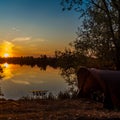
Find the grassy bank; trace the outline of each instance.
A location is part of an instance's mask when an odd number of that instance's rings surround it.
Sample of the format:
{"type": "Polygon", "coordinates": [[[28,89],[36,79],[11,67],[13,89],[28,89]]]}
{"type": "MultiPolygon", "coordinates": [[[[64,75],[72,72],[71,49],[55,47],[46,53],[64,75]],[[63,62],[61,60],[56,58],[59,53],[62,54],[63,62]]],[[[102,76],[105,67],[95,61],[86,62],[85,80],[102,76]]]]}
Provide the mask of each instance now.
{"type": "Polygon", "coordinates": [[[120,111],[109,111],[105,109],[103,109],[103,105],[100,103],[95,102],[87,100],[82,99],[78,100],[70,100],[66,99],[66,100],[28,100],[16,100],[18,101],[12,100],[6,100],[0,101],[0,120],[119,120],[120,118],[120,111]]]}

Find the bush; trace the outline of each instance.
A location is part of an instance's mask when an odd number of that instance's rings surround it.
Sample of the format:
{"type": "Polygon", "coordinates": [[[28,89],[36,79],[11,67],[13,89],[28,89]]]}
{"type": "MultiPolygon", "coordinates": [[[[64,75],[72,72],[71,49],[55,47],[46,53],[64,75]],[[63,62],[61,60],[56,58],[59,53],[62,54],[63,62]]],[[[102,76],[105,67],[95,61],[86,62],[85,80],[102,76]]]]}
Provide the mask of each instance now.
{"type": "Polygon", "coordinates": [[[63,93],[63,92],[60,91],[58,94],[58,97],[56,98],[61,99],[70,99],[71,97],[71,96],[67,91],[63,93]]]}
{"type": "Polygon", "coordinates": [[[55,98],[55,97],[51,91],[48,95],[47,99],[52,100],[56,99],[55,98]]]}

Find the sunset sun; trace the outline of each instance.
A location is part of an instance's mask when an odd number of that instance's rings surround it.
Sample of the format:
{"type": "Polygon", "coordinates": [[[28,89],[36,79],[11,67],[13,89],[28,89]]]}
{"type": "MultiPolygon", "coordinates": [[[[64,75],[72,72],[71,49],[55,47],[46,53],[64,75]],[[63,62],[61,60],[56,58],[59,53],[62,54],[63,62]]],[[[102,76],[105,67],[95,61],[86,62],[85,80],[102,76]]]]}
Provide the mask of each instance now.
{"type": "Polygon", "coordinates": [[[14,44],[10,42],[6,41],[4,41],[0,46],[1,50],[0,53],[1,57],[7,58],[12,56],[13,54],[13,50],[14,44]]]}
{"type": "Polygon", "coordinates": [[[10,56],[8,53],[5,53],[4,56],[6,58],[10,56]]]}

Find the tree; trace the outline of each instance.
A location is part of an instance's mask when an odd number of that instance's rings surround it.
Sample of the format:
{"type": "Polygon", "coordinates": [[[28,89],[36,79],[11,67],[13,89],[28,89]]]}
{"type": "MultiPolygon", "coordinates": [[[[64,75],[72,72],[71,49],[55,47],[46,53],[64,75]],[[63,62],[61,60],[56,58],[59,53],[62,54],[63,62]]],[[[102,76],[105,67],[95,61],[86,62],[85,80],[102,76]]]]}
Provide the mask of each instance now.
{"type": "Polygon", "coordinates": [[[77,39],[72,43],[73,47],[74,45],[75,51],[87,56],[99,58],[100,60],[109,62],[110,63],[115,65],[117,70],[120,70],[120,0],[62,0],[61,3],[62,7],[63,5],[63,10],[70,10],[74,9],[75,11],[79,12],[80,16],[81,19],[83,24],[81,26],[78,30],[78,35],[77,39]]]}

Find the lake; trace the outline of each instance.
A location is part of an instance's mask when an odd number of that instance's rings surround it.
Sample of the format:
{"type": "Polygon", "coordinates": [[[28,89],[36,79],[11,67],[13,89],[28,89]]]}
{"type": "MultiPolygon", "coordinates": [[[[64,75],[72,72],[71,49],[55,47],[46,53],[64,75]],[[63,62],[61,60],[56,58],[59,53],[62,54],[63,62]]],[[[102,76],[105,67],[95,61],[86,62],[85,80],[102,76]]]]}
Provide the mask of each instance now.
{"type": "Polygon", "coordinates": [[[30,94],[30,91],[35,90],[48,90],[48,92],[52,92],[55,96],[58,92],[67,90],[67,84],[60,74],[60,70],[59,69],[55,69],[49,66],[47,66],[46,70],[42,70],[38,67],[37,66],[33,67],[25,65],[23,66],[11,64],[5,63],[3,64],[1,64],[1,65],[3,69],[3,73],[1,75],[5,76],[0,80],[0,86],[4,94],[5,98],[10,99],[18,99],[24,96],[26,96],[30,94]]]}

